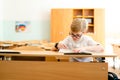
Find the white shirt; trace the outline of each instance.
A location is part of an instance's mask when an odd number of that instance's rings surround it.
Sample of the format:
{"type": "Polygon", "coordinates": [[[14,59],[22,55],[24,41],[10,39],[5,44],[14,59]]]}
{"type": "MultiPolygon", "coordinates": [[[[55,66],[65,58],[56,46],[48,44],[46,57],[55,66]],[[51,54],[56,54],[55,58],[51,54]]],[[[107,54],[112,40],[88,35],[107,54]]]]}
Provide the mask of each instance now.
{"type": "MultiPolygon", "coordinates": [[[[95,46],[100,44],[98,43],[91,38],[91,37],[86,35],[82,35],[80,39],[76,41],[73,40],[71,36],[67,36],[64,40],[59,43],[61,43],[67,46],[67,48],[71,50],[75,48],[85,47],[90,46],[95,46]]],[[[91,57],[81,58],[72,57],[71,56],[70,61],[74,62],[72,61],[84,62],[88,62],[92,61],[92,58],[91,57]]],[[[60,50],[61,50],[61,49],[60,48],[60,50]]]]}
{"type": "Polygon", "coordinates": [[[63,41],[59,42],[62,43],[68,47],[68,49],[80,48],[81,47],[92,46],[99,45],[99,43],[98,43],[91,38],[91,37],[86,35],[82,35],[80,39],[76,41],[73,40],[71,36],[67,36],[63,41]]]}

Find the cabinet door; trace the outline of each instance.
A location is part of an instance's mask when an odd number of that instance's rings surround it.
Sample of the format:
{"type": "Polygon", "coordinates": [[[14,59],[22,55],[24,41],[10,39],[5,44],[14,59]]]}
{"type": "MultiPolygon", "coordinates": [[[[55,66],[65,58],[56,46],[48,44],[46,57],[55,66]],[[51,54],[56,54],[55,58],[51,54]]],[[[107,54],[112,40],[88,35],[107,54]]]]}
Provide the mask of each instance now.
{"type": "Polygon", "coordinates": [[[95,39],[95,40],[99,42],[103,45],[105,45],[105,13],[104,9],[98,9],[98,8],[94,10],[94,18],[95,22],[94,27],[95,33],[94,31],[95,39]]]}
{"type": "Polygon", "coordinates": [[[71,23],[73,18],[73,10],[71,9],[52,9],[51,12],[51,42],[60,42],[58,41],[62,40],[69,34],[70,26],[71,23]]]}

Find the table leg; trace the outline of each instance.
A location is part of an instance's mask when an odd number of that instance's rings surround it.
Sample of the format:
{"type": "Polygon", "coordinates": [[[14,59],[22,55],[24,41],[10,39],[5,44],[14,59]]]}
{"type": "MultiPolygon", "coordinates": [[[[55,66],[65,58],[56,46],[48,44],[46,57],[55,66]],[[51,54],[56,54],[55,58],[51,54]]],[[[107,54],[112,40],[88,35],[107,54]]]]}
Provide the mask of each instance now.
{"type": "Polygon", "coordinates": [[[120,57],[118,58],[119,62],[118,60],[119,64],[118,67],[119,65],[119,71],[120,69],[120,57]]]}

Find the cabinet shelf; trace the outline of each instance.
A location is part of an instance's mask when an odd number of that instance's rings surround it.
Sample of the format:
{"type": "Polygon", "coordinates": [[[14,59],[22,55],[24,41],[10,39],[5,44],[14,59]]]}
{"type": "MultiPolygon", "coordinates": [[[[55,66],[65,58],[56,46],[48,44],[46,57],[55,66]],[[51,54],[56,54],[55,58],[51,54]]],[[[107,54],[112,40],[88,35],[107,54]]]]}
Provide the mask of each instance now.
{"type": "Polygon", "coordinates": [[[88,33],[93,33],[94,31],[94,27],[93,26],[89,26],[88,29],[88,33]]]}
{"type": "Polygon", "coordinates": [[[87,16],[94,16],[94,9],[83,9],[84,14],[82,15],[87,16]]]}
{"type": "Polygon", "coordinates": [[[94,9],[74,9],[73,12],[73,19],[78,18],[85,18],[88,22],[89,23],[88,27],[88,31],[86,32],[94,33],[94,9]],[[91,26],[92,26],[92,27],[91,28],[91,26]]]}
{"type": "Polygon", "coordinates": [[[73,20],[75,18],[83,18],[83,16],[73,16],[73,20]]]}
{"type": "Polygon", "coordinates": [[[89,26],[92,27],[90,26],[94,27],[94,25],[92,24],[88,24],[88,26],[89,26]]]}
{"type": "Polygon", "coordinates": [[[83,18],[94,18],[94,16],[83,16],[83,18]]]}
{"type": "Polygon", "coordinates": [[[81,9],[73,9],[73,16],[83,16],[83,10],[81,9]]]}

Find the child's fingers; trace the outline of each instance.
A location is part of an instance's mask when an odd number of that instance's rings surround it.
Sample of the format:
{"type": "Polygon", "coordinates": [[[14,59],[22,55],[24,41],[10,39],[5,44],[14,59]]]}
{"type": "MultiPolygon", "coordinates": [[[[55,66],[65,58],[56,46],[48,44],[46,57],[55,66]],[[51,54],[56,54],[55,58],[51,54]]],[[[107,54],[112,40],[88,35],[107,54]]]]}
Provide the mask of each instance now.
{"type": "Polygon", "coordinates": [[[67,46],[61,43],[59,43],[58,48],[61,49],[67,49],[67,46]]]}
{"type": "Polygon", "coordinates": [[[62,47],[63,49],[67,49],[67,46],[63,44],[62,47]]]}

